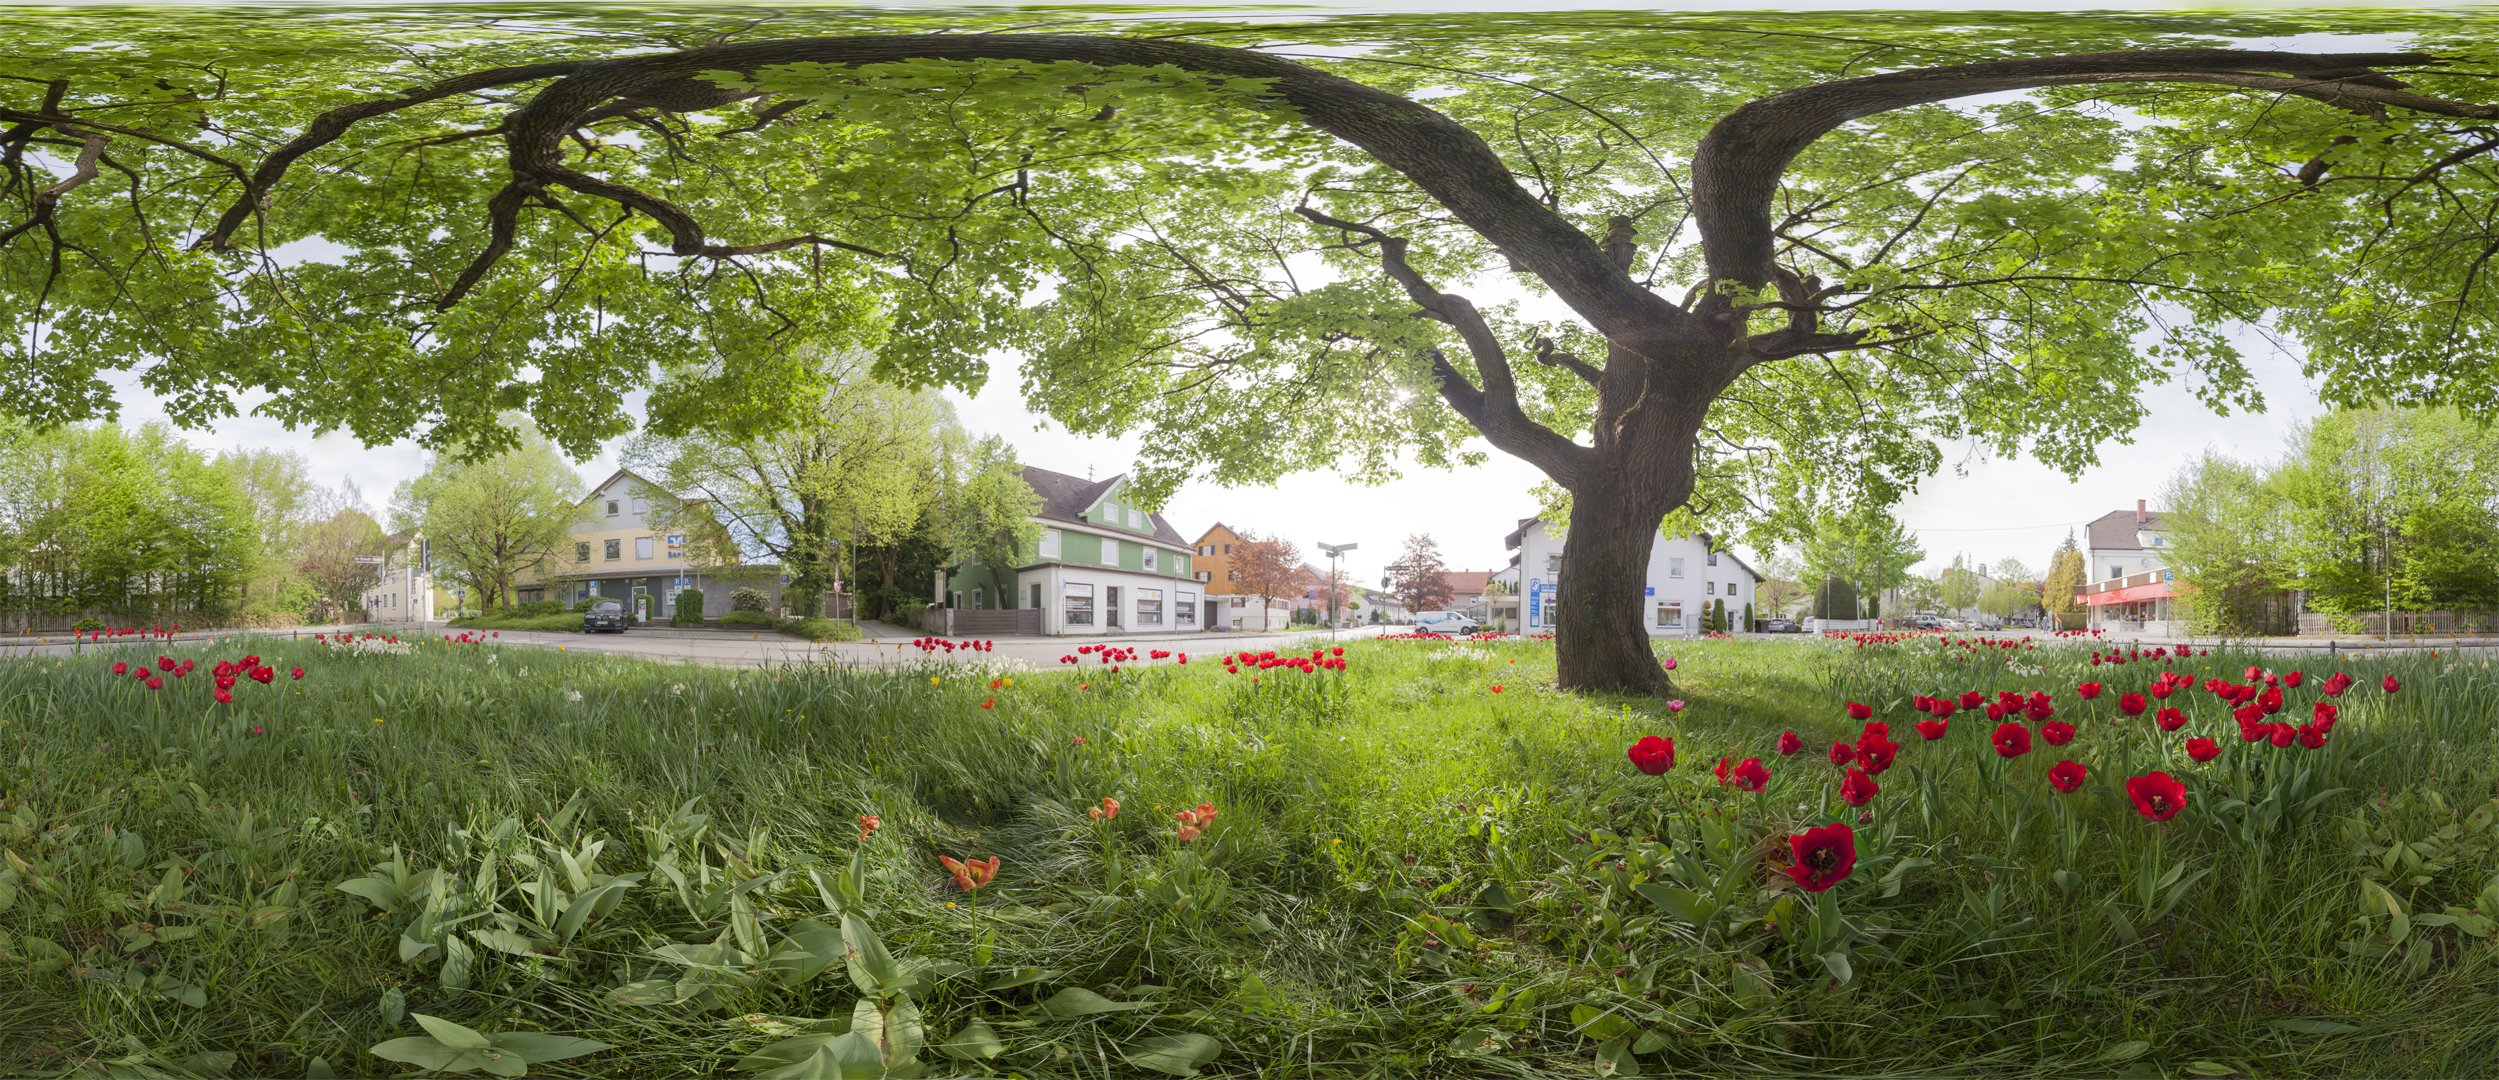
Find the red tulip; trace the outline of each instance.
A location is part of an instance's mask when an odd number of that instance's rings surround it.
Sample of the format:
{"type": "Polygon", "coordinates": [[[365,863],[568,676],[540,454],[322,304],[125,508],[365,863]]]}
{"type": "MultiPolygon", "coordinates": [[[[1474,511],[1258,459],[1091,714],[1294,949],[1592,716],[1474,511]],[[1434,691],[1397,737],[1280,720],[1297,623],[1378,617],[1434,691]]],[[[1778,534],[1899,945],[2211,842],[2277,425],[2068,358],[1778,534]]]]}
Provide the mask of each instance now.
{"type": "Polygon", "coordinates": [[[1733,773],[1733,784],[1737,787],[1748,792],[1760,792],[1765,788],[1771,776],[1769,771],[1758,757],[1746,759],[1737,765],[1733,773]]]}
{"type": "Polygon", "coordinates": [[[249,674],[252,679],[265,685],[270,683],[273,679],[275,674],[272,668],[264,666],[254,668],[249,674]]]}
{"type": "Polygon", "coordinates": [[[2221,753],[2221,748],[2212,738],[2198,736],[2188,738],[2185,743],[2186,752],[2193,762],[2202,763],[2210,761],[2221,753]]]}
{"type": "Polygon", "coordinates": [[[231,694],[227,689],[220,688],[213,691],[213,696],[216,701],[221,704],[227,704],[231,703],[233,699],[231,694]]]}
{"type": "Polygon", "coordinates": [[[1853,807],[1862,806],[1879,793],[1879,787],[1872,774],[1861,769],[1851,768],[1848,772],[1840,788],[1840,795],[1846,804],[1853,807]]]}
{"type": "Polygon", "coordinates": [[[1784,869],[1799,886],[1809,892],[1821,892],[1846,879],[1853,871],[1856,855],[1853,829],[1844,822],[1813,828],[1789,838],[1794,865],[1784,869]]]}
{"type": "Polygon", "coordinates": [[[2294,670],[2282,674],[2282,682],[2285,686],[2296,689],[2302,684],[2305,675],[2300,671],[2294,670]]]}
{"type": "Polygon", "coordinates": [[[2386,675],[2382,681],[2382,686],[2385,693],[2390,694],[2396,693],[2401,685],[2397,678],[2391,675],[2386,675]]]}
{"type": "Polygon", "coordinates": [[[1959,706],[1963,709],[1973,709],[1978,708],[1986,702],[1986,695],[1981,691],[1966,691],[1960,695],[1959,706]]]}
{"type": "Polygon", "coordinates": [[[1835,741],[1829,753],[1829,760],[1834,766],[1843,767],[1847,766],[1854,758],[1854,751],[1850,744],[1840,741],[1835,741]]]}
{"type": "Polygon", "coordinates": [[[1641,773],[1653,776],[1661,775],[1672,768],[1674,763],[1674,745],[1671,739],[1650,735],[1640,739],[1628,749],[1627,754],[1629,759],[1641,773]]]}
{"type": "Polygon", "coordinates": [[[300,667],[295,667],[290,670],[290,677],[294,680],[300,681],[304,676],[304,670],[300,667]]]}
{"type": "Polygon", "coordinates": [[[2339,717],[2338,707],[2331,702],[2319,701],[2314,703],[2312,710],[2312,724],[2320,730],[2330,732],[2339,717]]]}
{"type": "Polygon", "coordinates": [[[146,678],[144,685],[151,690],[161,690],[163,686],[162,678],[154,677],[146,678]]]}
{"type": "Polygon", "coordinates": [[[2062,746],[2072,741],[2077,732],[2073,725],[2060,721],[2049,721],[2040,726],[2040,736],[2051,746],[2062,746]]]}
{"type": "Polygon", "coordinates": [[[1803,750],[1802,740],[1792,730],[1783,731],[1777,743],[1777,752],[1783,756],[1791,756],[1803,750]]]}
{"type": "Polygon", "coordinates": [[[115,662],[112,667],[112,671],[114,675],[119,676],[128,674],[129,668],[127,662],[115,662]]]}
{"type": "Polygon", "coordinates": [[[2139,716],[2147,709],[2148,703],[2144,695],[2135,693],[2128,693],[2121,696],[2119,703],[2120,711],[2127,716],[2139,716]]]}
{"type": "Polygon", "coordinates": [[[2070,793],[2079,789],[2085,780],[2086,770],[2084,766],[2071,760],[2062,760],[2048,769],[2047,776],[2053,788],[2060,793],[2070,793]]]}
{"type": "Polygon", "coordinates": [[[2083,682],[2077,686],[2077,694],[2086,699],[2096,699],[2100,694],[2103,688],[2100,682],[2083,682]]]}
{"type": "Polygon", "coordinates": [[[2187,724],[2187,718],[2181,710],[2175,707],[2164,707],[2156,713],[2156,723],[2162,731],[2173,731],[2187,724]]]}
{"type": "Polygon", "coordinates": [[[2268,726],[2267,736],[2272,745],[2278,748],[2288,748],[2297,738],[2297,731],[2292,725],[2285,723],[2275,723],[2268,726]]]}
{"type": "Polygon", "coordinates": [[[2327,742],[2327,731],[2310,724],[2301,726],[2296,729],[2298,742],[2304,749],[2321,749],[2327,742]]]}
{"type": "Polygon", "coordinates": [[[1947,733],[1948,722],[1940,719],[1931,719],[1917,722],[1914,726],[1923,739],[1930,741],[1943,737],[1947,733]]]}
{"type": "Polygon", "coordinates": [[[1869,706],[1853,701],[1846,703],[1846,712],[1850,719],[1856,721],[1862,721],[1870,719],[1874,712],[1869,706]]]}
{"type": "Polygon", "coordinates": [[[2031,732],[2021,724],[2009,722],[1999,726],[1991,737],[1991,741],[2000,756],[2009,759],[2024,755],[2031,750],[2031,732]]]}
{"type": "Polygon", "coordinates": [[[1878,775],[1887,770],[1893,762],[1899,746],[1880,733],[1868,731],[1855,745],[1855,759],[1869,773],[1878,775]]]}
{"type": "Polygon", "coordinates": [[[2337,672],[2326,680],[2321,688],[2326,695],[2338,697],[2353,684],[2354,680],[2345,673],[2337,672]]]}
{"type": "Polygon", "coordinates": [[[2165,772],[2156,772],[2128,779],[2125,790],[2137,810],[2143,817],[2156,822],[2170,820],[2185,806],[2186,790],[2182,783],[2165,772]]]}

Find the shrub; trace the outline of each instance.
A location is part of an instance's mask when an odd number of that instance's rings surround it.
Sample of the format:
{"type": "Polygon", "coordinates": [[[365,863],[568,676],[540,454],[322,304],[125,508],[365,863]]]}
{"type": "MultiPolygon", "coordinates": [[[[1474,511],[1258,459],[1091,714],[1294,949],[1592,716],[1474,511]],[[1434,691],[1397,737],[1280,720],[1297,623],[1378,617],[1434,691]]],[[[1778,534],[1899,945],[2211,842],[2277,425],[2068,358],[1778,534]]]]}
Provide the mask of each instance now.
{"type": "Polygon", "coordinates": [[[565,604],[559,600],[546,599],[522,602],[509,605],[501,610],[510,614],[522,616],[535,616],[564,613],[567,609],[565,604]]]}
{"type": "Polygon", "coordinates": [[[81,631],[90,631],[108,629],[107,625],[103,620],[90,616],[82,616],[71,622],[71,629],[81,631]]]}
{"type": "Polygon", "coordinates": [[[821,595],[816,589],[791,586],[782,592],[782,607],[796,618],[819,617],[823,609],[821,595]]]}
{"type": "Polygon", "coordinates": [[[738,609],[724,614],[718,621],[722,626],[738,626],[771,627],[777,626],[778,620],[771,615],[761,611],[738,609]]]}
{"type": "Polygon", "coordinates": [[[858,640],[861,635],[855,624],[849,621],[820,617],[791,619],[781,625],[781,631],[786,634],[811,641],[847,641],[858,640]]]}
{"type": "Polygon", "coordinates": [[[701,625],[704,621],[705,594],[701,590],[689,588],[677,593],[671,620],[675,625],[701,625]]]}
{"type": "Polygon", "coordinates": [[[760,613],[770,611],[771,599],[763,590],[751,587],[739,587],[732,592],[730,605],[733,612],[755,612],[760,613]]]}
{"type": "Polygon", "coordinates": [[[576,613],[588,611],[595,604],[614,599],[609,597],[589,596],[576,601],[567,609],[576,613]]]}

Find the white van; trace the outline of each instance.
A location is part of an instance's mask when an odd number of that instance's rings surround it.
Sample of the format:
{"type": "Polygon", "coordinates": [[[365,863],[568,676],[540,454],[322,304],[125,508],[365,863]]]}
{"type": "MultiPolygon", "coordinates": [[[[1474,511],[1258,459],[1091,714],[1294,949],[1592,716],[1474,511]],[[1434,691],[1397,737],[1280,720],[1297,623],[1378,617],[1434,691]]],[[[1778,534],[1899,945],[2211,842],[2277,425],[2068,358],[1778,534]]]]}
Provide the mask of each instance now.
{"type": "Polygon", "coordinates": [[[1414,624],[1417,630],[1456,636],[1470,635],[1480,631],[1480,623],[1464,613],[1447,611],[1424,612],[1416,617],[1414,624]]]}

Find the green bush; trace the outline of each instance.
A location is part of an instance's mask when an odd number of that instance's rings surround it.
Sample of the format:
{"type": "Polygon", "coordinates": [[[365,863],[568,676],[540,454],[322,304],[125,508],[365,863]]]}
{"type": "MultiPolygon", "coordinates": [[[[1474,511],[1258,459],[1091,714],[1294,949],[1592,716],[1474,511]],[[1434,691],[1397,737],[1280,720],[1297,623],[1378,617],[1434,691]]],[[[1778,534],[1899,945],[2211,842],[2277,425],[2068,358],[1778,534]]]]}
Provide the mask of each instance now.
{"type": "Polygon", "coordinates": [[[515,603],[498,610],[509,614],[523,616],[533,616],[564,613],[568,608],[561,600],[544,599],[515,603]]]}
{"type": "Polygon", "coordinates": [[[701,590],[689,588],[678,592],[670,621],[677,625],[700,625],[705,621],[703,613],[706,600],[705,595],[701,590]]]}
{"type": "Polygon", "coordinates": [[[582,629],[582,616],[576,613],[560,612],[532,615],[521,615],[508,610],[450,620],[449,625],[453,628],[499,630],[577,631],[582,629]]]}
{"type": "Polygon", "coordinates": [[[731,593],[731,611],[736,612],[755,612],[760,613],[769,611],[771,606],[771,597],[760,589],[749,587],[739,587],[731,593]]]}
{"type": "Polygon", "coordinates": [[[821,617],[792,619],[781,624],[780,632],[811,641],[856,641],[862,636],[855,624],[849,621],[821,617]]]}
{"type": "Polygon", "coordinates": [[[795,617],[803,618],[819,616],[823,609],[821,593],[814,589],[795,586],[784,589],[781,598],[783,610],[790,612],[795,617]]]}
{"type": "Polygon", "coordinates": [[[737,609],[724,614],[718,621],[722,626],[776,627],[780,621],[766,612],[753,610],[737,609]]]}
{"type": "Polygon", "coordinates": [[[71,629],[81,631],[91,631],[107,629],[107,625],[103,620],[90,616],[82,616],[71,623],[71,629]]]}

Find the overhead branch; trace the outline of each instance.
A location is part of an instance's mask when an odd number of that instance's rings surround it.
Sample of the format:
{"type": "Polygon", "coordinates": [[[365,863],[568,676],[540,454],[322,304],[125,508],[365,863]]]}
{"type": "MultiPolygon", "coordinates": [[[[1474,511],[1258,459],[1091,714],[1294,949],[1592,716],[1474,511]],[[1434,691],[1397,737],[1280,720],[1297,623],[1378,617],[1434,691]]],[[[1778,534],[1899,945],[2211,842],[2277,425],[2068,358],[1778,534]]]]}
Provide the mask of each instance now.
{"type": "Polygon", "coordinates": [[[1880,113],[1970,96],[2072,85],[2120,83],[2171,83],[2206,85],[2304,98],[2382,118],[2390,110],[2479,119],[2499,117],[2499,107],[2415,94],[2378,67],[2440,65],[2441,59],[2420,53],[2312,54],[2224,49],[2128,51],[2000,61],[1903,71],[1802,87],[1755,100],[1719,120],[1699,143],[1692,169],[1695,210],[1711,280],[1757,290],[1774,283],[1777,240],[1769,212],[1788,164],[1808,145],[1843,124],[1880,113]]]}
{"type": "Polygon", "coordinates": [[[1295,213],[1317,224],[1359,236],[1377,249],[1383,268],[1428,317],[1454,329],[1468,349],[1483,383],[1479,389],[1436,348],[1428,353],[1444,400],[1496,446],[1536,465],[1563,486],[1572,486],[1590,463],[1590,451],[1528,418],[1520,407],[1514,375],[1502,345],[1475,305],[1463,296],[1440,291],[1412,267],[1406,256],[1408,241],[1371,225],[1339,218],[1304,203],[1295,213]]]}
{"type": "Polygon", "coordinates": [[[51,229],[57,204],[62,196],[94,179],[99,173],[99,163],[108,140],[102,133],[91,133],[85,138],[70,175],[34,194],[29,217],[17,224],[0,230],[0,247],[4,247],[22,233],[37,228],[51,229]]]}
{"type": "Polygon", "coordinates": [[[1533,359],[1540,364],[1564,369],[1571,372],[1592,387],[1601,385],[1602,371],[1571,353],[1560,349],[1550,337],[1540,337],[1536,339],[1533,359]]]}

